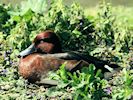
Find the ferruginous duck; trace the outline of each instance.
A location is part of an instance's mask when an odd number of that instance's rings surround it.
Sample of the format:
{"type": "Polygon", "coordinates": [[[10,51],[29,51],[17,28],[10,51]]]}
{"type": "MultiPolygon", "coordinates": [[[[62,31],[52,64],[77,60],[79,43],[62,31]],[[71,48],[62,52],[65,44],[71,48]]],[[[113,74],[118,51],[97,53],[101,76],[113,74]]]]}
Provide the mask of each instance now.
{"type": "MultiPolygon", "coordinates": [[[[90,56],[85,56],[85,55],[74,52],[67,52],[63,53],[62,50],[59,38],[58,37],[53,31],[45,31],[43,32],[42,32],[36,36],[32,44],[26,49],[20,53],[19,58],[20,56],[19,69],[18,67],[19,71],[20,75],[21,75],[30,82],[35,83],[40,81],[44,78],[47,77],[48,72],[50,71],[54,71],[58,70],[60,66],[61,66],[64,62],[66,67],[65,67],[68,71],[73,72],[85,66],[89,66],[90,63],[93,63],[96,67],[96,69],[100,69],[104,72],[108,71],[108,69],[104,67],[105,65],[112,66],[112,65],[105,61],[98,60],[97,58],[90,56]]],[[[44,83],[45,85],[45,82],[44,83]]]]}

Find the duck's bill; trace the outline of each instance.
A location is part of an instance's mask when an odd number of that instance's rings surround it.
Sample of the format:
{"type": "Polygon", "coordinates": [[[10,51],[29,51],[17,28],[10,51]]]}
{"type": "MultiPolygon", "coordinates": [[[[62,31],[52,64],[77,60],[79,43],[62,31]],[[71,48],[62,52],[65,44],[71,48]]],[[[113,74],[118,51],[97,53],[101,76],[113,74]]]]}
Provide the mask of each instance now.
{"type": "Polygon", "coordinates": [[[35,45],[33,44],[31,44],[28,48],[21,52],[20,53],[18,56],[19,57],[23,57],[28,55],[36,51],[35,45]]]}

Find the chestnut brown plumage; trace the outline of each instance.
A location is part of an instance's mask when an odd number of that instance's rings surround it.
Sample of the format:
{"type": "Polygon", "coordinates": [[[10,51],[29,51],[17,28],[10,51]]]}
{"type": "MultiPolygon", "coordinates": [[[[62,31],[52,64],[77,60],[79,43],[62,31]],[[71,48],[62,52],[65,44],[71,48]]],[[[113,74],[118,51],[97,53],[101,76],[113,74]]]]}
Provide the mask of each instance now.
{"type": "Polygon", "coordinates": [[[59,38],[53,31],[47,30],[49,31],[42,32],[38,34],[34,40],[35,46],[37,48],[38,52],[45,53],[58,53],[62,52],[62,50],[59,38]]]}
{"type": "Polygon", "coordinates": [[[48,53],[52,54],[54,53],[58,53],[62,52],[62,49],[61,44],[59,38],[53,31],[49,30],[42,32],[37,35],[33,41],[33,42],[28,48],[23,51],[17,56],[22,57],[23,57],[35,52],[46,54],[48,53]]]}
{"type": "MultiPolygon", "coordinates": [[[[65,57],[64,52],[62,55],[61,53],[55,54],[45,54],[41,55],[43,54],[34,53],[34,54],[29,55],[24,58],[22,58],[20,59],[19,70],[20,74],[26,79],[27,79],[31,82],[41,81],[40,80],[40,79],[45,78],[46,78],[48,72],[50,71],[54,71],[58,69],[59,69],[60,66],[64,63],[65,63],[66,69],[71,72],[76,71],[74,70],[81,69],[79,68],[83,66],[87,66],[90,64],[87,62],[82,60],[70,59],[72,60],[68,59],[70,60],[62,59],[61,55],[62,56],[65,57]],[[75,69],[73,68],[78,67],[75,69]]],[[[68,55],[67,52],[66,54],[68,55]]]]}

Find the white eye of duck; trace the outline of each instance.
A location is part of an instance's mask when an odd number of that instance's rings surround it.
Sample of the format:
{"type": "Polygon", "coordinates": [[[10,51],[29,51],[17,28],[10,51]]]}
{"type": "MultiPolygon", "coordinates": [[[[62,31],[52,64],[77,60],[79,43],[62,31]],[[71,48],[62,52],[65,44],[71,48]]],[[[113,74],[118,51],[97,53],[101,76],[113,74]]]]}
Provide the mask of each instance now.
{"type": "Polygon", "coordinates": [[[40,43],[44,43],[43,39],[42,41],[41,39],[40,43]]]}

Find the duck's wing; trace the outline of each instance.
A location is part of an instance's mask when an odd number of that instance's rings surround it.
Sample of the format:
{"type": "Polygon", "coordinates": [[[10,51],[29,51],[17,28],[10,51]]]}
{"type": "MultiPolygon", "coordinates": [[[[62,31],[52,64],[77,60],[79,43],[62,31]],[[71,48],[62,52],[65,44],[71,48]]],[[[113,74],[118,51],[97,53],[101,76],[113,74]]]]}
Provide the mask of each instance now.
{"type": "Polygon", "coordinates": [[[50,54],[44,54],[45,58],[47,56],[52,58],[53,57],[61,59],[70,60],[81,60],[81,57],[74,53],[68,52],[64,53],[60,53],[50,54]]]}
{"type": "Polygon", "coordinates": [[[101,65],[99,66],[103,66],[109,63],[107,61],[103,61],[98,59],[95,57],[88,55],[83,54],[76,52],[67,52],[65,53],[61,53],[49,54],[45,54],[45,56],[54,57],[61,59],[70,60],[79,60],[77,61],[83,60],[89,63],[92,63],[96,65],[96,66],[101,65]]]}
{"type": "Polygon", "coordinates": [[[76,52],[65,52],[67,53],[62,53],[48,54],[44,54],[45,58],[47,56],[52,58],[53,57],[61,59],[70,60],[83,60],[89,62],[89,63],[94,62],[99,62],[101,61],[96,58],[88,55],[86,55],[76,52]]]}
{"type": "Polygon", "coordinates": [[[109,71],[109,69],[104,66],[107,65],[110,67],[115,68],[113,69],[121,67],[115,64],[111,64],[110,62],[102,60],[100,60],[95,57],[89,55],[81,54],[83,53],[74,52],[70,51],[72,52],[60,53],[52,54],[48,54],[45,56],[60,58],[58,59],[72,60],[76,60],[80,61],[80,60],[90,63],[94,64],[96,67],[96,69],[102,69],[103,72],[109,71]]]}

